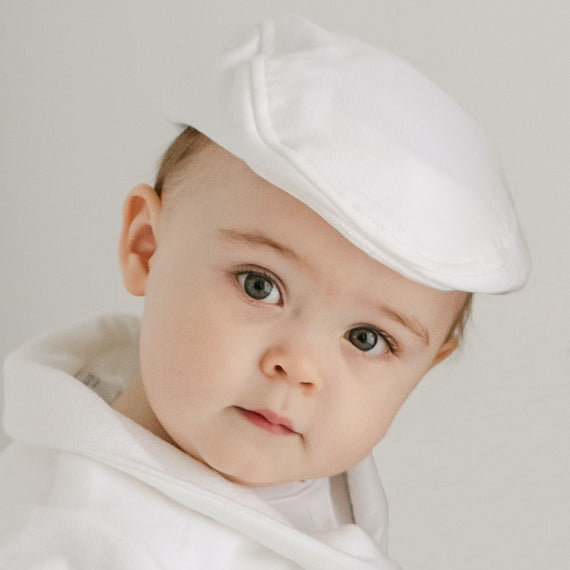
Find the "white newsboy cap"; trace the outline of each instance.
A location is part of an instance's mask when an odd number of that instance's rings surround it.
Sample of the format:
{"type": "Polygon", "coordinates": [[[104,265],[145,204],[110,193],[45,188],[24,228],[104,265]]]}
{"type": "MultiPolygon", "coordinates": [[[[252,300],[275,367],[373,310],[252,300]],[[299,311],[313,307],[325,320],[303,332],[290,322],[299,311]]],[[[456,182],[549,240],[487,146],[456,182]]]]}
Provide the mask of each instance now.
{"type": "Polygon", "coordinates": [[[530,266],[528,253],[505,182],[479,128],[453,100],[411,66],[392,55],[352,38],[331,33],[298,16],[265,19],[247,33],[210,68],[191,74],[176,84],[164,99],[164,110],[169,120],[194,127],[249,165],[253,171],[307,205],[362,251],[410,279],[438,289],[498,293],[520,288],[526,281],[530,266]]]}

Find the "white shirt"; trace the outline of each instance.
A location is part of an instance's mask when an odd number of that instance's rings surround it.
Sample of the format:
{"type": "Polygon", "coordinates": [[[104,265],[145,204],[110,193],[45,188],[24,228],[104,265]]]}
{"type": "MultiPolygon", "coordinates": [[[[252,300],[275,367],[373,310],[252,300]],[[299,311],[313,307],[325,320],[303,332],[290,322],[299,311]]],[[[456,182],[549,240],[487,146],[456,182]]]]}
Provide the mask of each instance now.
{"type": "Polygon", "coordinates": [[[339,527],[343,524],[354,523],[345,475],[334,476],[336,477],[315,479],[278,486],[254,488],[256,494],[263,499],[279,512],[298,529],[308,533],[331,530],[339,527]]]}

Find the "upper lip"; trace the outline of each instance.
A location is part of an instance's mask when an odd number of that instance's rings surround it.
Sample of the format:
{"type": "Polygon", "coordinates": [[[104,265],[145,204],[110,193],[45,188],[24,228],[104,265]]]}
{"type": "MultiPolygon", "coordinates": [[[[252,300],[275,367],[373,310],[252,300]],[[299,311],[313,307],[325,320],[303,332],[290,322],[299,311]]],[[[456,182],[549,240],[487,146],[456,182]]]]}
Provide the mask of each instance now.
{"type": "Polygon", "coordinates": [[[270,423],[276,425],[281,425],[292,431],[295,431],[292,422],[288,418],[280,416],[271,410],[263,409],[253,409],[248,411],[253,412],[262,416],[270,423]]]}

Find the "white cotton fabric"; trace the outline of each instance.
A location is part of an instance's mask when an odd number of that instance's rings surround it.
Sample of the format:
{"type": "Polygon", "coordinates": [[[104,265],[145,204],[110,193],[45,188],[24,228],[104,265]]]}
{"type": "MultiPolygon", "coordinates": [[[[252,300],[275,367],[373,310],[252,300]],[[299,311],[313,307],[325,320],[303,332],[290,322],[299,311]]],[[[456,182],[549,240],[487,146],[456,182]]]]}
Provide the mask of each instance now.
{"type": "Polygon", "coordinates": [[[353,520],[345,477],[341,476],[308,480],[295,482],[284,485],[254,488],[256,494],[280,513],[296,528],[308,533],[337,528],[346,523],[353,523],[353,520]]]}
{"type": "Polygon", "coordinates": [[[407,277],[437,289],[497,293],[517,289],[525,283],[530,269],[528,253],[503,176],[477,126],[455,102],[409,65],[390,54],[355,39],[331,33],[298,16],[265,19],[241,38],[214,66],[192,73],[174,86],[164,99],[164,114],[174,122],[195,127],[249,165],[259,175],[306,204],[364,252],[407,277]]]}
{"type": "Polygon", "coordinates": [[[348,524],[334,530],[308,534],[295,529],[279,513],[249,489],[232,483],[111,408],[105,398],[111,399],[138,376],[138,317],[107,316],[30,341],[5,362],[5,429],[13,441],[0,457],[0,567],[12,570],[72,570],[100,568],[143,570],[178,570],[182,568],[238,570],[273,569],[397,570],[399,566],[386,555],[387,529],[387,504],[372,458],[368,458],[347,473],[347,483],[356,524],[348,524]]]}

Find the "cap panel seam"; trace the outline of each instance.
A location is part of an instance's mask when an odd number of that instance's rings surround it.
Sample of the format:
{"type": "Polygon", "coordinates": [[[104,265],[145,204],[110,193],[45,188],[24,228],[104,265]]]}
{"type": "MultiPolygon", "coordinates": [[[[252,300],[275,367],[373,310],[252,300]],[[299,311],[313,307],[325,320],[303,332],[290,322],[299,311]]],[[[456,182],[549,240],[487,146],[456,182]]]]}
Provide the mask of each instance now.
{"type": "MultiPolygon", "coordinates": [[[[316,180],[320,182],[321,186],[330,187],[318,170],[292,148],[284,144],[279,137],[271,119],[267,104],[266,80],[265,67],[266,59],[265,55],[255,57],[250,66],[250,76],[252,99],[252,109],[257,131],[262,141],[300,174],[325,203],[329,205],[326,209],[342,229],[343,235],[354,235],[350,227],[356,223],[348,217],[349,224],[334,212],[342,211],[331,199],[322,192],[316,180]]],[[[438,270],[438,275],[443,277],[455,275],[450,268],[470,267],[474,265],[474,261],[446,263],[412,250],[398,239],[394,232],[365,213],[355,210],[351,203],[345,202],[352,212],[356,212],[358,217],[368,222],[374,227],[382,231],[391,242],[399,245],[415,258],[414,265],[420,273],[426,268],[433,272],[433,267],[427,267],[420,262],[433,263],[447,267],[450,272],[438,270]]],[[[475,263],[479,265],[488,265],[493,262],[493,267],[482,272],[462,272],[462,276],[481,276],[494,274],[507,265],[507,260],[495,257],[488,257],[475,263]]],[[[369,255],[373,256],[369,241],[356,240],[361,248],[369,255]]],[[[401,253],[397,255],[386,255],[386,259],[395,262],[394,258],[405,258],[401,253]]],[[[384,252],[386,248],[375,246],[384,252]]],[[[409,258],[405,257],[406,263],[410,262],[409,258]]]]}

